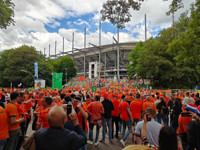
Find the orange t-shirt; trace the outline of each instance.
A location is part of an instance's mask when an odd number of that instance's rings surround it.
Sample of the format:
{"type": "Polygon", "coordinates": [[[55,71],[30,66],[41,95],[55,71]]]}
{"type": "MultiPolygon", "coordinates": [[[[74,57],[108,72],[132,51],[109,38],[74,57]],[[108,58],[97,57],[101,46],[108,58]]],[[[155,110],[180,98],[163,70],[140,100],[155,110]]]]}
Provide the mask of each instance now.
{"type": "Polygon", "coordinates": [[[150,101],[147,101],[143,103],[143,111],[146,111],[147,108],[152,108],[156,111],[157,111],[156,107],[154,103],[150,101]]]}
{"type": "Polygon", "coordinates": [[[8,131],[8,127],[7,116],[5,111],[0,105],[0,122],[1,120],[0,127],[0,141],[8,138],[9,136],[8,131]]]}
{"type": "Polygon", "coordinates": [[[188,129],[186,127],[190,122],[192,119],[191,117],[182,117],[180,114],[178,121],[179,125],[178,129],[180,133],[187,133],[188,131],[188,129]]]}
{"type": "Polygon", "coordinates": [[[120,101],[116,99],[113,99],[112,101],[114,108],[114,110],[112,112],[112,116],[119,116],[119,109],[120,101]]]}
{"type": "MultiPolygon", "coordinates": [[[[77,114],[78,120],[80,125],[84,131],[88,131],[88,127],[87,118],[85,118],[83,116],[81,112],[79,111],[77,114]],[[83,117],[84,118],[84,122],[83,119],[83,117]]],[[[87,111],[87,110],[86,106],[82,106],[83,109],[86,113],[87,111]]]]}
{"type": "Polygon", "coordinates": [[[133,119],[141,119],[141,112],[143,108],[143,105],[141,101],[135,100],[137,101],[132,101],[130,105],[132,115],[133,119]]]}
{"type": "MultiPolygon", "coordinates": [[[[25,104],[25,107],[27,113],[30,109],[31,109],[32,105],[32,101],[27,104],[25,104]]],[[[26,97],[25,101],[31,100],[27,98],[26,97]]]]}
{"type": "Polygon", "coordinates": [[[39,127],[44,128],[49,128],[48,119],[48,112],[49,112],[51,108],[47,108],[45,109],[40,111],[38,117],[38,119],[37,124],[38,122],[41,126],[39,127]]]}
{"type": "Polygon", "coordinates": [[[121,114],[120,113],[120,118],[125,121],[128,121],[130,119],[127,111],[127,108],[129,108],[129,106],[128,102],[124,101],[119,105],[119,109],[121,114]]]}
{"type": "Polygon", "coordinates": [[[18,114],[21,115],[23,114],[25,116],[26,111],[25,110],[24,104],[19,102],[18,101],[15,105],[17,108],[18,114]]]}
{"type": "Polygon", "coordinates": [[[20,126],[18,125],[20,124],[10,125],[10,117],[16,117],[16,121],[17,120],[19,119],[19,115],[17,109],[17,108],[14,104],[10,103],[9,102],[5,108],[5,111],[7,115],[8,119],[8,130],[11,131],[19,129],[20,126]]]}
{"type": "Polygon", "coordinates": [[[97,102],[93,102],[88,105],[88,110],[91,114],[92,112],[91,117],[93,120],[97,120],[101,118],[101,112],[105,111],[104,110],[104,108],[102,104],[103,103],[97,102]]]}

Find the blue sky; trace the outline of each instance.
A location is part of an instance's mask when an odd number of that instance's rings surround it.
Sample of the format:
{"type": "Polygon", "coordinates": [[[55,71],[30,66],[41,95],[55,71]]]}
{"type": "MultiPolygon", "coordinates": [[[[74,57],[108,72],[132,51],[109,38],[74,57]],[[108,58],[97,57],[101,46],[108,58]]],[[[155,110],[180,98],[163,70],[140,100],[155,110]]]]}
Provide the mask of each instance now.
{"type": "MultiPolygon", "coordinates": [[[[69,0],[65,1],[61,0],[17,0],[12,0],[15,4],[15,26],[9,26],[5,31],[4,29],[0,30],[0,51],[7,49],[19,47],[24,44],[34,46],[39,51],[43,51],[44,48],[48,49],[49,44],[53,47],[56,40],[57,42],[57,48],[59,52],[62,48],[62,39],[65,38],[65,51],[71,50],[72,45],[71,41],[73,31],[75,35],[75,47],[79,48],[83,48],[84,30],[85,26],[87,29],[87,47],[89,46],[89,42],[97,44],[99,39],[98,35],[100,15],[100,11],[102,8],[102,4],[107,0],[69,0]]],[[[171,16],[166,16],[166,12],[168,9],[171,1],[155,0],[146,0],[142,5],[140,11],[135,11],[131,10],[132,17],[130,22],[126,23],[125,28],[120,30],[120,42],[144,41],[145,37],[144,30],[145,32],[144,23],[144,15],[147,14],[147,37],[149,38],[153,36],[155,37],[162,29],[170,27],[172,22],[171,16]]],[[[117,37],[117,28],[111,24],[107,19],[106,21],[102,22],[102,45],[113,43],[113,36],[117,37]]],[[[177,20],[181,13],[189,9],[191,3],[196,0],[183,0],[184,8],[175,13],[175,20],[177,20]]],[[[53,48],[52,48],[50,53],[54,53],[53,48]]],[[[46,53],[48,56],[48,52],[46,49],[46,53]]]]}

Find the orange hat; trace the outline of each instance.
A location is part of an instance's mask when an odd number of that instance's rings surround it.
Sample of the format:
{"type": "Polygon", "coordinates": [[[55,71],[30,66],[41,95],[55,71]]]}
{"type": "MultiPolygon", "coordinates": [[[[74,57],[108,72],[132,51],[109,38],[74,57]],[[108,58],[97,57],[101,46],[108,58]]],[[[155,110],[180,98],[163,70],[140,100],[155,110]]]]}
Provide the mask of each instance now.
{"type": "Polygon", "coordinates": [[[108,93],[104,93],[103,96],[104,99],[108,99],[109,96],[108,93]]]}

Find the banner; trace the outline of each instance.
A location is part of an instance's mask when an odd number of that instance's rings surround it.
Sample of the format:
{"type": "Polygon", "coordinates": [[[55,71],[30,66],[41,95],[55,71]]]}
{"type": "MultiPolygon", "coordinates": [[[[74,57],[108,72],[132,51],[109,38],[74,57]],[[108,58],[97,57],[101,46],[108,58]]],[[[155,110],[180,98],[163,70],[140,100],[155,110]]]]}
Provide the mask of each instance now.
{"type": "Polygon", "coordinates": [[[57,89],[61,90],[62,88],[62,79],[63,73],[53,73],[52,76],[52,89],[57,89]]]}
{"type": "Polygon", "coordinates": [[[46,81],[42,79],[34,79],[34,88],[37,89],[45,88],[46,81]]]}
{"type": "Polygon", "coordinates": [[[34,62],[34,76],[38,78],[38,62],[34,62]]]}

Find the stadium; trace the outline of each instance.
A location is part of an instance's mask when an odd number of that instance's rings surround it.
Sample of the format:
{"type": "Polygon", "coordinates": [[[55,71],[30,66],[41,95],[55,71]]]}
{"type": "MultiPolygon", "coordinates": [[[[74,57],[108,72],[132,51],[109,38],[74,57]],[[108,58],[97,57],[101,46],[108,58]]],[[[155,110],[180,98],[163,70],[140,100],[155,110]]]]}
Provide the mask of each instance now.
{"type": "Polygon", "coordinates": [[[126,65],[129,64],[128,58],[131,51],[135,46],[138,42],[128,42],[124,43],[120,43],[104,45],[100,46],[96,46],[92,44],[90,44],[94,46],[92,47],[80,49],[75,49],[72,51],[64,52],[65,56],[70,56],[74,61],[78,70],[77,78],[78,77],[85,77],[90,79],[97,78],[122,78],[127,76],[127,72],[126,65]],[[118,49],[119,51],[119,58],[118,55],[118,49]]]}

